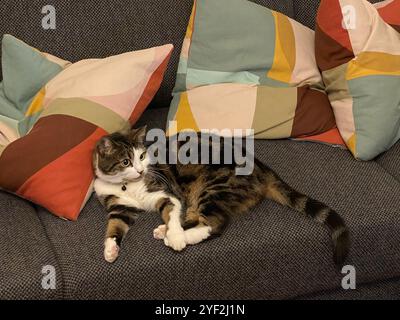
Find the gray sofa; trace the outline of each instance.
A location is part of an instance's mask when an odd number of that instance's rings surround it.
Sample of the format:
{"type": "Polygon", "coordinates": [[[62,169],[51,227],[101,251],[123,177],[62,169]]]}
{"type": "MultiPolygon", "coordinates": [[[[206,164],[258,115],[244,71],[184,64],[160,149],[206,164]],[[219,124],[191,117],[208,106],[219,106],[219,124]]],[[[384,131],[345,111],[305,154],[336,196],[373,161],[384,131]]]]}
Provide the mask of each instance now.
{"type": "MultiPolygon", "coordinates": [[[[357,162],[347,151],[319,144],[282,140],[282,141],[256,141],[256,155],[275,170],[289,183],[301,191],[325,202],[338,211],[346,220],[351,231],[352,247],[347,263],[356,267],[357,290],[343,290],[341,284],[343,274],[332,264],[330,241],[327,231],[321,226],[289,210],[266,200],[250,214],[234,220],[223,237],[188,248],[182,253],[174,253],[152,237],[152,231],[161,221],[157,215],[144,216],[132,228],[124,242],[120,258],[112,265],[103,260],[103,236],[105,231],[106,213],[93,195],[76,222],[63,221],[41,208],[10,194],[0,192],[0,299],[271,299],[344,299],[373,298],[394,299],[400,297],[400,143],[372,162],[357,162]],[[56,289],[42,289],[42,267],[52,265],[56,272],[56,289]]],[[[41,29],[41,8],[49,2],[40,0],[30,2],[11,0],[1,0],[0,5],[0,34],[10,33],[43,50],[72,61],[89,57],[100,57],[173,42],[175,50],[161,88],[151,105],[139,122],[150,127],[164,127],[182,41],[192,6],[192,0],[76,0],[51,0],[57,11],[57,30],[45,30],[41,29]]],[[[277,10],[313,28],[318,0],[257,0],[256,2],[277,10]]]]}

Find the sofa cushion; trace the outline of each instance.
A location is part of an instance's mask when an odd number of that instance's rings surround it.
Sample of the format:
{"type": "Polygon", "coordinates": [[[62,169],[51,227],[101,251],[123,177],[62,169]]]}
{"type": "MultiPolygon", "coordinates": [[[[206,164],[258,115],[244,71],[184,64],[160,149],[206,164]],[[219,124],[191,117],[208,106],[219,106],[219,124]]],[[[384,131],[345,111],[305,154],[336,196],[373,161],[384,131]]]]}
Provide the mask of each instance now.
{"type": "MultiPolygon", "coordinates": [[[[270,145],[258,146],[256,154],[262,154],[261,159],[268,164],[284,179],[291,185],[300,191],[324,202],[336,210],[346,221],[349,227],[352,244],[349,257],[346,263],[355,267],[357,274],[357,285],[400,276],[400,269],[398,265],[400,258],[398,244],[400,231],[398,210],[400,203],[400,183],[395,178],[375,162],[362,163],[354,160],[348,151],[309,144],[294,144],[290,142],[282,141],[277,145],[270,145]]],[[[309,243],[295,244],[289,253],[295,259],[287,262],[292,269],[294,264],[298,264],[299,258],[305,259],[303,266],[304,273],[294,276],[299,286],[303,287],[303,293],[316,292],[336,287],[340,289],[342,276],[339,272],[334,275],[329,259],[320,257],[326,257],[326,249],[329,244],[329,240],[325,232],[321,239],[321,228],[313,223],[308,229],[314,239],[309,243]],[[316,247],[311,249],[308,245],[316,247]]],[[[280,236],[287,247],[292,240],[285,240],[293,231],[301,235],[295,242],[304,239],[303,231],[299,232],[294,223],[289,229],[289,234],[280,236]]],[[[281,258],[277,258],[275,264],[284,269],[281,258]]],[[[281,278],[292,277],[286,273],[281,278]]]]}
{"type": "MultiPolygon", "coordinates": [[[[77,222],[66,222],[49,215],[44,209],[39,210],[39,215],[58,254],[66,285],[66,296],[72,298],[140,298],[144,299],[159,298],[219,298],[223,299],[288,298],[320,291],[340,288],[342,275],[335,267],[331,258],[331,246],[329,234],[322,226],[290,210],[270,201],[265,201],[249,214],[235,219],[222,237],[188,248],[183,253],[176,253],[165,247],[163,243],[152,238],[152,230],[162,222],[156,213],[144,216],[133,226],[123,244],[120,258],[113,264],[105,263],[103,256],[103,245],[107,214],[93,195],[77,222]]],[[[348,151],[311,143],[288,141],[256,141],[256,155],[271,167],[296,189],[327,203],[339,212],[346,220],[351,232],[352,244],[351,252],[347,263],[356,266],[358,284],[400,276],[400,255],[398,249],[400,237],[400,217],[397,212],[400,205],[400,184],[376,162],[357,162],[348,151]]],[[[151,128],[164,122],[166,109],[158,110],[148,110],[141,119],[141,123],[150,123],[151,128]],[[155,121],[158,113],[160,119],[155,121]]]]}
{"type": "Polygon", "coordinates": [[[0,272],[0,299],[57,299],[62,298],[62,275],[52,246],[47,237],[46,232],[38,217],[35,209],[30,203],[15,196],[0,191],[0,233],[2,238],[0,242],[1,261],[0,272]],[[46,266],[54,266],[56,273],[56,290],[42,288],[42,278],[48,273],[42,273],[42,268],[46,266]]]}
{"type": "Polygon", "coordinates": [[[400,294],[400,278],[395,278],[361,285],[357,285],[356,290],[346,290],[340,289],[320,292],[310,295],[298,297],[298,300],[399,300],[400,294]]]}
{"type": "Polygon", "coordinates": [[[380,165],[390,174],[400,182],[400,142],[397,142],[391,149],[379,156],[376,160],[376,162],[380,165]]]}

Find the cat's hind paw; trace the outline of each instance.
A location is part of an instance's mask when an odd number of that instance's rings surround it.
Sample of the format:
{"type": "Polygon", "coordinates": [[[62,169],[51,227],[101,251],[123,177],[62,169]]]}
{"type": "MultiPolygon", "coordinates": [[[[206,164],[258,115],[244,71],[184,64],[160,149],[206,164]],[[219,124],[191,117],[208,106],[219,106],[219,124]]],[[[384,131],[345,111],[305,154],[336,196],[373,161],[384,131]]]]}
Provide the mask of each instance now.
{"type": "Polygon", "coordinates": [[[166,232],[166,225],[164,224],[157,227],[157,228],[153,230],[153,237],[158,240],[161,240],[165,238],[166,232]]]}
{"type": "Polygon", "coordinates": [[[117,259],[119,252],[120,249],[116,242],[116,239],[114,238],[107,238],[105,241],[104,257],[107,262],[111,263],[115,261],[117,259]]]}

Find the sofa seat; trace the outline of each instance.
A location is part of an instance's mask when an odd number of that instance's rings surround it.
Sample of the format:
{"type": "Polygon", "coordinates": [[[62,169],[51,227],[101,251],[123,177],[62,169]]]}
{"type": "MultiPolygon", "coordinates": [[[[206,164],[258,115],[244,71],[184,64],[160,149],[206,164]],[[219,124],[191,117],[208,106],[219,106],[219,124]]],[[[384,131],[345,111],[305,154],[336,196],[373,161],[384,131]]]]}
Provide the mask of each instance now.
{"type": "Polygon", "coordinates": [[[58,265],[55,252],[51,243],[48,238],[44,227],[39,219],[36,209],[32,204],[13,195],[0,191],[0,232],[1,236],[0,247],[1,258],[0,277],[0,300],[7,299],[57,299],[62,298],[62,273],[58,265]],[[45,266],[53,266],[55,271],[55,289],[43,289],[42,284],[43,277],[47,275],[47,271],[43,274],[41,269],[45,266]]]}
{"type": "MultiPolygon", "coordinates": [[[[351,296],[351,291],[340,291],[343,274],[333,265],[330,235],[324,227],[289,209],[267,200],[254,209],[250,214],[234,219],[223,236],[188,248],[180,253],[174,252],[152,237],[152,230],[162,222],[158,214],[149,214],[140,218],[130,231],[123,244],[119,259],[112,265],[103,260],[103,245],[107,214],[93,195],[76,223],[64,221],[50,214],[45,209],[38,209],[38,214],[56,253],[64,281],[64,298],[151,299],[209,299],[236,299],[297,298],[317,293],[339,291],[341,297],[351,296]]],[[[256,155],[296,189],[328,204],[344,217],[350,229],[352,241],[352,247],[347,263],[356,266],[357,286],[366,286],[371,283],[386,281],[400,276],[400,254],[398,247],[400,236],[400,184],[392,171],[388,171],[377,162],[357,162],[348,151],[320,144],[285,140],[273,141],[256,141],[256,155]]],[[[145,111],[138,125],[146,123],[151,128],[164,126],[167,109],[145,111]]],[[[393,153],[393,161],[398,161],[400,154],[393,153]]]]}
{"type": "Polygon", "coordinates": [[[376,160],[376,162],[380,165],[398,181],[400,182],[400,143],[398,142],[391,148],[386,152],[380,155],[376,160]]]}

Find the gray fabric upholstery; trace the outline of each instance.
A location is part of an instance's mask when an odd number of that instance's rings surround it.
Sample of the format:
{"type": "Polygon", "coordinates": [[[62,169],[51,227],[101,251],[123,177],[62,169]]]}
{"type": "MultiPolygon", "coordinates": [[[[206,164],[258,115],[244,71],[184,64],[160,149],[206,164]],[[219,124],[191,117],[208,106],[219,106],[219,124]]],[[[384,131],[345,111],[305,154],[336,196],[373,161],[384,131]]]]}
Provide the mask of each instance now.
{"type": "Polygon", "coordinates": [[[388,172],[400,182],[400,142],[397,142],[393,147],[386,152],[380,155],[376,160],[377,164],[378,163],[388,172]]]}
{"type": "MultiPolygon", "coordinates": [[[[76,223],[66,222],[52,216],[44,210],[39,210],[39,215],[58,254],[60,266],[64,275],[66,297],[101,298],[160,298],[164,299],[183,298],[222,298],[227,299],[292,298],[326,290],[340,289],[342,276],[335,268],[332,261],[330,237],[324,227],[290,210],[270,201],[265,201],[250,214],[234,221],[222,237],[188,248],[182,253],[174,253],[152,237],[152,231],[161,221],[157,215],[143,216],[131,230],[125,242],[119,260],[113,265],[106,264],[102,256],[106,214],[94,196],[76,223]]],[[[358,285],[400,276],[400,253],[398,249],[400,238],[400,218],[398,211],[400,204],[400,183],[375,162],[356,162],[348,151],[318,144],[288,141],[279,141],[256,141],[256,155],[298,190],[325,202],[338,211],[346,220],[351,231],[352,247],[348,263],[356,267],[358,285]]],[[[148,110],[141,119],[141,123],[148,123],[151,128],[164,124],[166,109],[148,110]]]]}
{"type": "Polygon", "coordinates": [[[62,297],[62,277],[52,245],[48,239],[44,228],[37,216],[37,212],[31,204],[15,196],[0,191],[0,233],[1,237],[0,246],[1,259],[0,270],[0,300],[5,299],[56,299],[62,297]],[[47,265],[55,266],[56,272],[56,290],[44,290],[41,285],[43,275],[42,268],[47,265]]]}
{"type": "Polygon", "coordinates": [[[315,19],[316,15],[319,5],[319,0],[315,1],[296,1],[296,5],[294,7],[294,18],[298,21],[312,29],[314,29],[315,25],[315,19]]]}
{"type": "Polygon", "coordinates": [[[138,121],[134,126],[136,128],[146,125],[148,130],[149,129],[157,128],[161,128],[165,129],[167,123],[168,113],[168,108],[160,108],[160,110],[156,109],[147,109],[138,121]]]}
{"type": "Polygon", "coordinates": [[[352,290],[344,290],[342,289],[338,290],[328,291],[317,293],[311,295],[298,297],[297,299],[306,300],[313,300],[317,299],[326,300],[353,300],[357,299],[362,300],[400,300],[400,278],[395,278],[397,279],[392,279],[365,284],[356,286],[356,289],[352,290]]]}

